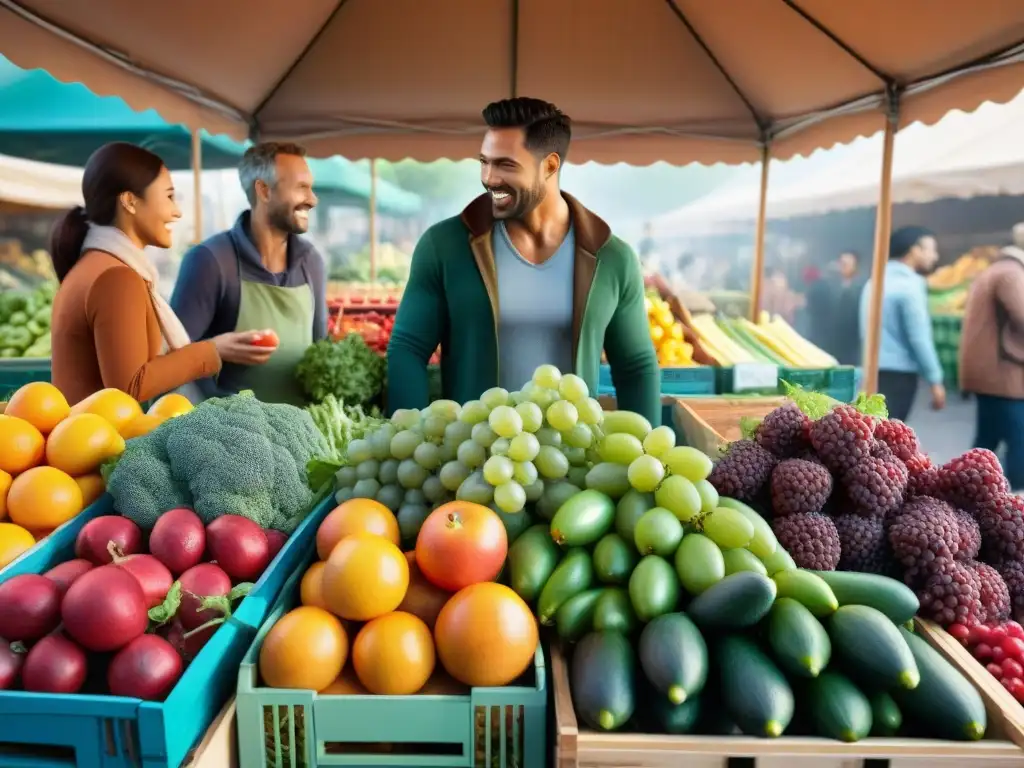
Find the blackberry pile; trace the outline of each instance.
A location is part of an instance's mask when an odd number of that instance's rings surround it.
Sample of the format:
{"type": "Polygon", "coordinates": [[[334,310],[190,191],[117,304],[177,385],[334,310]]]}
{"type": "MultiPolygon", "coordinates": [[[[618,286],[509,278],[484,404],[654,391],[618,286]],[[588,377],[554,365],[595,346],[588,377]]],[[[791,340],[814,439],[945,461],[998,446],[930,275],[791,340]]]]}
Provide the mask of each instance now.
{"type": "Polygon", "coordinates": [[[708,479],[721,494],[735,496],[758,506],[770,517],[778,539],[800,568],[849,570],[890,575],[904,580],[919,596],[922,614],[944,624],[996,623],[1011,618],[1024,622],[1024,498],[1012,494],[995,453],[976,448],[940,466],[932,463],[911,428],[899,420],[879,418],[856,405],[837,405],[809,418],[796,401],[789,402],[768,414],[750,438],[733,444],[708,479]]]}

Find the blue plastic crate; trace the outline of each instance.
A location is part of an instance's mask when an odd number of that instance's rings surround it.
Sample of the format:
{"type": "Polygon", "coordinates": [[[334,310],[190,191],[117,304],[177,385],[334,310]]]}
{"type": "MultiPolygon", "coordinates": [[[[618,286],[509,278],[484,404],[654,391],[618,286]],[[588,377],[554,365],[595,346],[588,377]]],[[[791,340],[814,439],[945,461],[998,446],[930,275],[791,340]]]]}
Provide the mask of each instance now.
{"type": "MultiPolygon", "coordinates": [[[[661,394],[672,396],[689,396],[712,395],[716,393],[716,369],[709,366],[691,366],[687,367],[664,367],[660,369],[661,376],[660,389],[661,394]]],[[[600,370],[598,395],[615,396],[615,390],[611,377],[610,367],[606,365],[601,365],[600,370]]]]}
{"type": "MultiPolygon", "coordinates": [[[[0,766],[31,766],[37,768],[161,768],[179,766],[193,746],[201,738],[233,691],[240,661],[292,572],[303,562],[320,522],[335,505],[329,496],[299,526],[240,605],[231,620],[220,628],[197,656],[164,702],[146,702],[133,698],[86,694],[62,695],[0,690],[0,766]]],[[[112,498],[107,494],[0,572],[0,583],[21,573],[39,573],[73,557],[74,543],[80,529],[92,518],[113,513],[112,498]]]]}
{"type": "MultiPolygon", "coordinates": [[[[311,690],[273,689],[260,685],[258,661],[263,639],[279,618],[298,603],[303,569],[295,572],[244,657],[237,676],[237,722],[240,765],[244,768],[315,768],[322,766],[413,768],[541,768],[546,764],[548,693],[543,649],[538,648],[532,670],[513,686],[465,689],[461,692],[430,693],[426,691],[410,696],[320,694],[311,690]]],[[[308,548],[304,565],[316,560],[315,546],[308,548]]]]}
{"type": "Polygon", "coordinates": [[[2,358],[0,362],[0,400],[2,400],[25,384],[38,381],[50,382],[51,378],[51,360],[47,358],[2,358]]]}
{"type": "Polygon", "coordinates": [[[842,366],[830,370],[828,382],[824,391],[828,395],[837,400],[848,403],[855,399],[858,389],[859,378],[858,371],[854,366],[842,366]]]}

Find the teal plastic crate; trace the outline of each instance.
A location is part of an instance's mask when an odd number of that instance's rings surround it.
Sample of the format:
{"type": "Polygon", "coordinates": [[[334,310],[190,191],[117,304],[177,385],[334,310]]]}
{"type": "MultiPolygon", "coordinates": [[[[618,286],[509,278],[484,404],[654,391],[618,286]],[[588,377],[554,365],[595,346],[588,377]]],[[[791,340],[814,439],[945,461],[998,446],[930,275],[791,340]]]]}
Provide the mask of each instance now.
{"type": "MultiPolygon", "coordinates": [[[[321,520],[334,508],[333,497],[322,502],[298,527],[232,616],[213,636],[192,663],[164,702],[147,702],[134,698],[86,694],[62,695],[0,690],[0,766],[44,768],[163,768],[180,765],[190,750],[201,738],[234,690],[238,665],[291,573],[303,562],[321,520]]],[[[41,573],[74,556],[74,543],[80,529],[92,518],[113,513],[112,498],[107,494],[0,572],[0,583],[22,573],[41,573]]]]}
{"type": "MultiPolygon", "coordinates": [[[[664,367],[660,368],[661,378],[660,390],[662,395],[675,396],[690,396],[713,395],[716,391],[716,369],[708,366],[691,366],[687,367],[664,367]]],[[[612,380],[610,366],[601,364],[599,379],[599,395],[605,395],[614,396],[615,390],[612,380]]]]}
{"type": "Polygon", "coordinates": [[[859,377],[857,368],[853,366],[841,366],[830,370],[825,393],[837,400],[848,403],[853,401],[857,395],[859,377]]]}
{"type": "Polygon", "coordinates": [[[737,391],[735,387],[735,368],[730,366],[712,369],[715,375],[715,393],[720,395],[729,394],[758,396],[777,394],[779,386],[778,382],[782,377],[782,369],[778,369],[777,374],[774,378],[774,383],[766,383],[760,387],[744,389],[737,391]]]}
{"type": "Polygon", "coordinates": [[[38,381],[50,382],[51,378],[51,360],[47,358],[1,358],[0,363],[0,400],[4,400],[12,393],[25,384],[38,381]]]}
{"type": "MultiPolygon", "coordinates": [[[[261,688],[257,662],[264,637],[279,618],[297,604],[303,570],[295,572],[240,664],[236,697],[239,764],[245,768],[320,768],[327,765],[354,768],[402,767],[407,768],[543,768],[547,755],[547,682],[543,651],[538,648],[533,669],[517,685],[499,688],[473,688],[463,695],[422,694],[410,696],[332,695],[303,690],[261,688]],[[268,723],[275,735],[267,734],[268,723]]],[[[315,548],[310,547],[306,563],[315,561],[315,548]]]]}

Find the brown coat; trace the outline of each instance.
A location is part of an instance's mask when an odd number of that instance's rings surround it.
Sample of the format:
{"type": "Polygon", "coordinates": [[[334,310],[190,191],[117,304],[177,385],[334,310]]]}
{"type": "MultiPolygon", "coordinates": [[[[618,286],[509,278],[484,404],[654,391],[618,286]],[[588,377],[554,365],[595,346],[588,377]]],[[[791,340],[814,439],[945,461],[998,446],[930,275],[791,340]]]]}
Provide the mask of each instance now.
{"type": "Polygon", "coordinates": [[[964,314],[960,350],[960,387],[965,392],[1024,400],[1024,251],[1012,247],[1001,250],[1001,257],[976,278],[971,288],[964,314]]]}
{"type": "Polygon", "coordinates": [[[143,402],[196,380],[214,375],[220,371],[221,362],[214,344],[209,341],[194,343],[163,355],[163,338],[147,284],[138,273],[111,255],[100,251],[87,251],[62,282],[54,300],[52,324],[52,380],[72,405],[103,388],[116,388],[143,402]]]}

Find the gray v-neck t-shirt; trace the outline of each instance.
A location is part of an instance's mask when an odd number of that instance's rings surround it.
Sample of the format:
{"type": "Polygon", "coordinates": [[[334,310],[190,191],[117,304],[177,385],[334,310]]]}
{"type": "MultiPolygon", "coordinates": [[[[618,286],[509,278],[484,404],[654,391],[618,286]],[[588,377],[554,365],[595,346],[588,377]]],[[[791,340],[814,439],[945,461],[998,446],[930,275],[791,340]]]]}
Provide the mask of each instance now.
{"type": "Polygon", "coordinates": [[[492,243],[496,263],[499,300],[498,336],[499,385],[510,391],[519,390],[532,376],[535,369],[541,364],[553,364],[565,373],[575,370],[572,356],[572,326],[575,237],[572,227],[555,253],[542,264],[533,264],[522,257],[511,242],[504,222],[498,221],[493,228],[492,243]]]}

